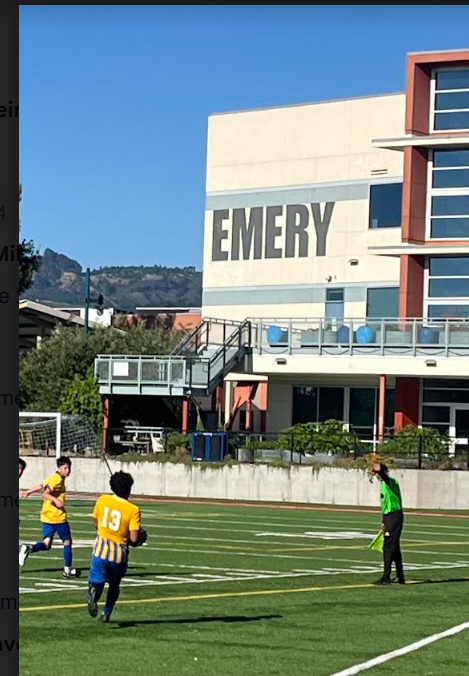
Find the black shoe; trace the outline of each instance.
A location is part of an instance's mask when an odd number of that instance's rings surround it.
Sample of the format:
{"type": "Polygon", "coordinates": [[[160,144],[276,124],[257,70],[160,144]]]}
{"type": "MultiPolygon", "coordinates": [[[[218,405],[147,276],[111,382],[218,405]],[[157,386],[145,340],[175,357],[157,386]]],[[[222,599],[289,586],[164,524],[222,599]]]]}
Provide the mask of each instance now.
{"type": "Polygon", "coordinates": [[[391,584],[391,580],[389,578],[381,577],[381,578],[373,583],[375,585],[389,585],[391,584]]]}
{"type": "Polygon", "coordinates": [[[403,578],[394,578],[392,581],[393,584],[397,584],[404,585],[405,583],[405,579],[403,578]]]}
{"type": "Polygon", "coordinates": [[[88,607],[88,611],[91,617],[96,617],[98,613],[98,605],[96,599],[96,590],[92,585],[88,590],[86,596],[88,607]]]}
{"type": "Polygon", "coordinates": [[[62,577],[65,579],[69,579],[78,578],[81,576],[81,570],[79,569],[72,568],[67,571],[65,569],[62,573],[62,577]]]}
{"type": "Polygon", "coordinates": [[[110,619],[110,615],[107,614],[103,612],[101,618],[102,623],[109,623],[110,619]]]}

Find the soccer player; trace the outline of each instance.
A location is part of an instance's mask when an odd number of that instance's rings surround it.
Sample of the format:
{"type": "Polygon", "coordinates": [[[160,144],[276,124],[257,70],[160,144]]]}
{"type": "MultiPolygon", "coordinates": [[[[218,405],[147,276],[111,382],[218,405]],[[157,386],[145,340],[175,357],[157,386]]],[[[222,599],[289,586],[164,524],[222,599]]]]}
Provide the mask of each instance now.
{"type": "Polygon", "coordinates": [[[19,478],[21,478],[25,469],[27,465],[25,461],[20,456],[19,461],[19,478]]]}
{"type": "Polygon", "coordinates": [[[43,503],[41,514],[43,541],[30,546],[25,544],[21,546],[19,557],[19,564],[22,568],[30,554],[51,549],[53,538],[57,534],[63,542],[64,567],[63,578],[74,578],[80,576],[80,571],[72,567],[72,537],[65,507],[65,480],[71,473],[71,459],[62,456],[57,459],[57,470],[42,483],[30,489],[21,491],[20,496],[25,498],[34,493],[42,491],[43,503]]]}
{"type": "Polygon", "coordinates": [[[375,584],[384,585],[391,584],[391,573],[392,563],[395,562],[397,577],[396,581],[400,584],[405,584],[405,581],[400,543],[400,538],[402,533],[404,518],[402,504],[402,499],[399,484],[396,479],[390,477],[388,469],[386,465],[382,463],[377,463],[373,465],[373,472],[381,483],[382,530],[384,531],[384,540],[383,553],[384,571],[382,576],[375,584]]]}
{"type": "Polygon", "coordinates": [[[129,553],[129,546],[137,547],[142,545],[146,540],[146,532],[141,527],[141,515],[140,508],[129,501],[133,480],[130,474],[120,471],[113,474],[110,480],[110,486],[114,495],[105,494],[100,496],[95,505],[93,512],[94,525],[97,531],[97,536],[92,555],[88,583],[87,599],[89,615],[96,617],[98,613],[98,602],[102,595],[106,581],[109,584],[105,606],[101,618],[103,622],[108,623],[120,593],[120,583],[126,573],[129,553]]]}

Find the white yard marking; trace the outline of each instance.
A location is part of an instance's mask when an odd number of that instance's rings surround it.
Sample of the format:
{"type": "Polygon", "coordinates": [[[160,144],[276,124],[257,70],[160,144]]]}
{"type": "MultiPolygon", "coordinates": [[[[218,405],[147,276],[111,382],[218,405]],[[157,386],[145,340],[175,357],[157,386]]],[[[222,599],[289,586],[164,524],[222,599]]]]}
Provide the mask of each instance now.
{"type": "Polygon", "coordinates": [[[394,650],[362,663],[356,665],[331,675],[332,676],[354,676],[359,673],[373,667],[384,663],[392,659],[408,654],[428,645],[444,638],[452,636],[465,630],[469,629],[469,621],[453,627],[447,630],[422,639],[402,648],[394,650]]]}
{"type": "MultiPolygon", "coordinates": [[[[194,584],[241,581],[290,578],[316,576],[326,576],[333,575],[379,573],[383,571],[380,563],[374,567],[370,566],[356,565],[342,568],[332,567],[323,567],[319,569],[299,569],[287,571],[276,571],[264,572],[241,569],[229,569],[219,568],[226,574],[210,574],[197,572],[183,576],[160,574],[142,579],[135,577],[123,578],[122,587],[145,587],[190,584],[194,584]]],[[[20,593],[32,593],[57,592],[83,590],[86,584],[75,581],[71,584],[56,581],[44,581],[44,578],[33,576],[22,575],[20,580],[31,580],[35,583],[30,587],[20,587],[20,593]]],[[[434,563],[429,565],[417,564],[407,566],[405,570],[425,570],[469,568],[469,561],[462,561],[457,563],[434,563]]],[[[171,564],[159,563],[159,567],[170,567],[171,564]]],[[[203,570],[216,570],[205,566],[203,570]]],[[[178,567],[191,568],[190,566],[173,566],[178,567]]],[[[198,570],[199,566],[194,566],[192,568],[198,570]]]]}
{"type": "Polygon", "coordinates": [[[307,531],[301,534],[296,534],[285,532],[274,532],[268,531],[266,532],[259,532],[255,533],[256,537],[275,536],[279,537],[300,538],[320,539],[327,540],[346,540],[363,539],[370,540],[370,534],[357,531],[350,532],[350,531],[325,532],[317,531],[307,531]]]}
{"type": "MultiPolygon", "coordinates": [[[[178,525],[174,522],[188,521],[193,524],[194,518],[187,518],[182,516],[173,518],[171,524],[149,524],[147,530],[155,529],[170,530],[183,530],[226,531],[224,524],[237,525],[246,525],[246,520],[226,519],[221,518],[215,519],[207,518],[201,515],[201,521],[205,524],[215,524],[214,526],[196,525],[178,525]]],[[[346,524],[349,532],[354,531],[367,531],[371,534],[375,533],[380,523],[380,515],[373,515],[377,526],[363,521],[340,520],[346,524]],[[362,523],[361,528],[348,525],[351,523],[362,523]]],[[[318,530],[327,530],[337,524],[338,519],[335,517],[328,520],[323,518],[319,520],[310,517],[309,522],[318,530]],[[318,525],[322,523],[328,525],[318,525]]],[[[436,532],[424,530],[415,523],[404,527],[404,533],[435,536],[442,535],[449,535],[442,532],[436,532]]],[[[451,533],[451,537],[467,537],[469,532],[469,526],[457,526],[425,524],[425,528],[454,528],[463,531],[459,533],[451,533]]],[[[296,523],[285,520],[284,522],[278,523],[277,527],[284,525],[291,529],[302,529],[307,528],[308,524],[305,520],[303,523],[296,523]]],[[[274,519],[269,519],[269,521],[254,520],[247,525],[272,526],[274,519]]],[[[144,520],[160,520],[159,514],[143,511],[144,520]]],[[[71,521],[91,522],[91,513],[86,519],[72,512],[71,521]]],[[[257,533],[257,528],[237,528],[236,531],[242,533],[257,533]]],[[[37,515],[27,515],[24,520],[37,521],[37,515]]],[[[410,540],[416,542],[424,542],[427,540],[410,540]]],[[[272,530],[273,535],[278,534],[272,530]]],[[[245,517],[252,519],[256,517],[245,517]]]]}

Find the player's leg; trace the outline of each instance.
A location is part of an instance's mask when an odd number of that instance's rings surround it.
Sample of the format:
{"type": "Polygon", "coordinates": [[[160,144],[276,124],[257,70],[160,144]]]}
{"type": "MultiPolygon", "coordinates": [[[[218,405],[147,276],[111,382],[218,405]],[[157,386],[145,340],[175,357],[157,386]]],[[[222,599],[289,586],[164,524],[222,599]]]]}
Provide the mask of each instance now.
{"type": "Polygon", "coordinates": [[[397,582],[401,584],[405,584],[405,580],[400,542],[403,526],[403,521],[402,517],[400,521],[396,527],[396,535],[394,547],[393,558],[396,569],[397,582]]]}
{"type": "Polygon", "coordinates": [[[396,558],[396,553],[399,546],[399,539],[402,528],[402,523],[401,519],[397,513],[392,513],[384,515],[383,520],[385,527],[383,553],[383,560],[384,568],[383,575],[381,579],[381,584],[389,584],[391,581],[391,577],[392,565],[396,558]]]}
{"type": "Polygon", "coordinates": [[[108,622],[118,599],[120,594],[120,584],[126,573],[127,567],[127,563],[109,563],[109,578],[108,576],[109,585],[107,594],[105,607],[103,611],[102,620],[104,622],[108,622]]]}
{"type": "Polygon", "coordinates": [[[107,578],[107,562],[93,555],[91,557],[90,569],[88,579],[88,588],[86,596],[87,600],[89,614],[93,617],[96,617],[98,613],[98,603],[102,595],[107,578]]]}
{"type": "Polygon", "coordinates": [[[19,558],[19,565],[23,568],[29,555],[38,552],[50,550],[56,530],[56,525],[42,522],[42,528],[43,540],[37,542],[31,546],[23,544],[20,549],[19,558]]]}
{"type": "Polygon", "coordinates": [[[72,550],[72,538],[69,524],[68,522],[60,523],[56,531],[63,542],[64,570],[63,573],[63,578],[78,577],[81,573],[76,569],[72,567],[72,561],[73,557],[72,550]]]}

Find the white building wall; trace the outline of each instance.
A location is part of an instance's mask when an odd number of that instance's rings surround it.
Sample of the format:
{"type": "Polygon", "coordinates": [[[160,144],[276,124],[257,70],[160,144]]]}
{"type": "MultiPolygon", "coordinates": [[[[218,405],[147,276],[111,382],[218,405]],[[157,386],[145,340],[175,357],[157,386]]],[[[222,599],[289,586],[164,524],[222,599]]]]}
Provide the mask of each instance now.
{"type": "Polygon", "coordinates": [[[207,169],[207,198],[205,226],[203,315],[239,319],[246,317],[318,317],[323,316],[326,289],[335,286],[345,287],[346,316],[365,317],[367,286],[397,286],[399,278],[399,259],[368,255],[369,245],[394,245],[400,243],[400,228],[370,231],[368,227],[370,185],[377,182],[401,182],[403,171],[403,154],[374,148],[371,142],[373,138],[404,134],[404,95],[393,95],[219,115],[210,118],[207,169]],[[254,238],[246,254],[240,247],[239,260],[234,260],[233,221],[235,210],[249,220],[256,207],[262,209],[262,241],[256,252],[254,238]],[[305,232],[307,242],[300,251],[298,235],[288,257],[286,237],[287,208],[299,204],[308,222],[305,232]],[[275,220],[270,254],[266,254],[268,209],[276,206],[283,208],[275,220]],[[318,247],[317,227],[322,228],[328,217],[328,209],[330,217],[324,251],[318,247]]]}

